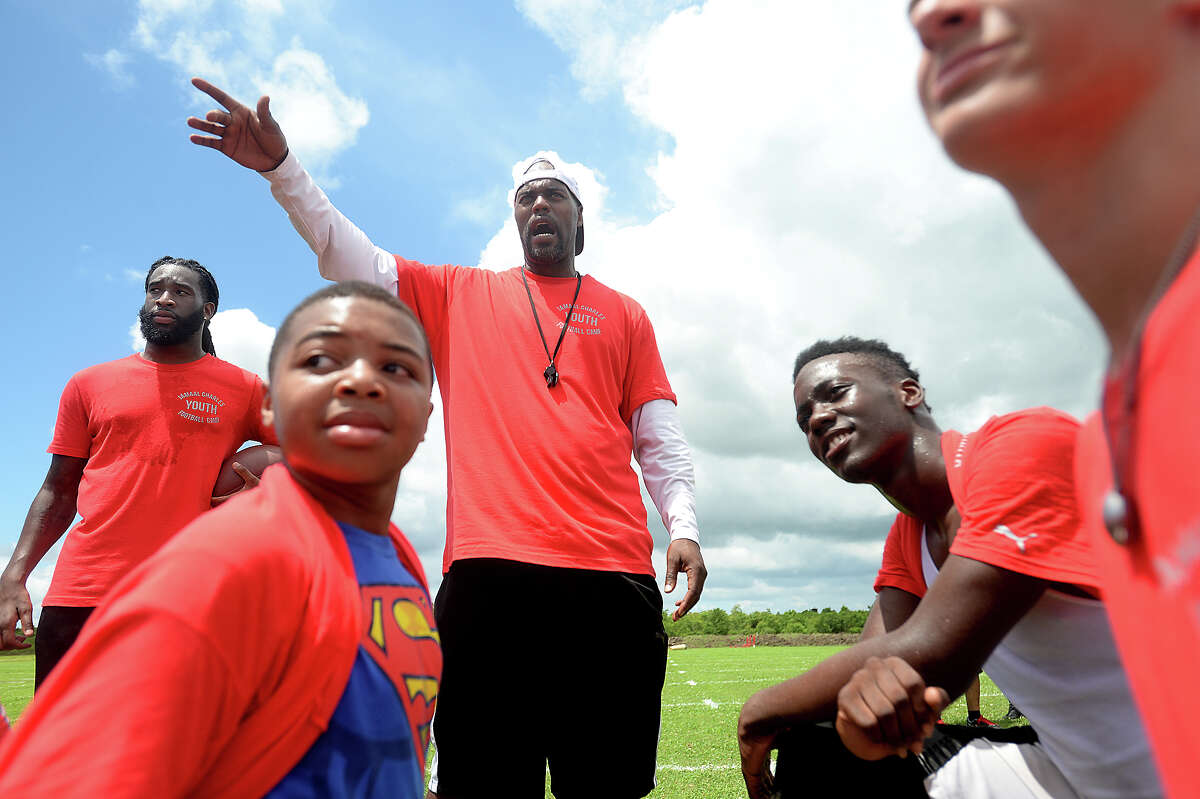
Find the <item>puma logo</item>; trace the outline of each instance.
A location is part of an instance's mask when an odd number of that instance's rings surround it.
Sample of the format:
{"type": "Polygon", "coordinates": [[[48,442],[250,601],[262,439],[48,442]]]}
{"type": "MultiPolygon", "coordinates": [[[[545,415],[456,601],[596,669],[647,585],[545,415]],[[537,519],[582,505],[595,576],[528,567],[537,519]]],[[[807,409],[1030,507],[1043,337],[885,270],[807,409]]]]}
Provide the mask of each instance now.
{"type": "Polygon", "coordinates": [[[1016,544],[1019,551],[1023,553],[1026,551],[1026,543],[1029,539],[1037,537],[1036,532],[1025,536],[1017,536],[1011,529],[1004,525],[999,525],[994,528],[994,532],[1001,534],[1013,540],[1016,544]]]}

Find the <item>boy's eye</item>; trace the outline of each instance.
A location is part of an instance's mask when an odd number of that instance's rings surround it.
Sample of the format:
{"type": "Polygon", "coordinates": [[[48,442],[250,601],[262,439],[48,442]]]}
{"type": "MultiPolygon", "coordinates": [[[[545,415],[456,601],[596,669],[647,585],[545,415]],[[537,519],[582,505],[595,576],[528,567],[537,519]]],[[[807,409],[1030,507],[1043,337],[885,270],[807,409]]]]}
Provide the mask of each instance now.
{"type": "Polygon", "coordinates": [[[411,377],[413,376],[413,371],[405,364],[397,362],[389,362],[382,367],[385,372],[392,374],[402,374],[411,377]]]}
{"type": "Polygon", "coordinates": [[[332,365],[332,360],[329,356],[319,353],[312,355],[305,359],[303,365],[308,368],[319,369],[328,367],[332,365]]]}

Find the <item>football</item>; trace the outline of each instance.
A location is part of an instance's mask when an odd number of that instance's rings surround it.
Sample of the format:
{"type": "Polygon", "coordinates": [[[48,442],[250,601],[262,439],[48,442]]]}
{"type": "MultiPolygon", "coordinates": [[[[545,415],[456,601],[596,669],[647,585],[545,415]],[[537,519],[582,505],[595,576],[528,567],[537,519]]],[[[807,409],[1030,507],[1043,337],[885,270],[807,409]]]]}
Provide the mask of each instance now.
{"type": "Polygon", "coordinates": [[[243,449],[226,458],[221,467],[212,492],[212,497],[221,497],[240,489],[244,483],[244,479],[233,470],[232,465],[235,461],[257,476],[261,476],[266,467],[283,460],[282,453],[278,446],[268,445],[255,445],[243,449]]]}

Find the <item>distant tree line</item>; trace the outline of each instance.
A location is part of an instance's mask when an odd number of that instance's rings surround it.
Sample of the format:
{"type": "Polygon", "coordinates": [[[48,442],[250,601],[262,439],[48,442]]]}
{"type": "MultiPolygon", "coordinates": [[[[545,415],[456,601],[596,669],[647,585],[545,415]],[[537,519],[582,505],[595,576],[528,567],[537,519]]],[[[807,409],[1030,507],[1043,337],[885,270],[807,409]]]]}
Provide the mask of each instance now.
{"type": "Polygon", "coordinates": [[[672,620],[668,612],[664,612],[664,626],[668,636],[704,635],[720,635],[846,633],[860,633],[866,620],[869,610],[852,610],[843,605],[839,611],[829,608],[798,611],[774,612],[767,610],[746,613],[738,605],[729,611],[719,608],[698,612],[694,611],[677,621],[672,620]]]}

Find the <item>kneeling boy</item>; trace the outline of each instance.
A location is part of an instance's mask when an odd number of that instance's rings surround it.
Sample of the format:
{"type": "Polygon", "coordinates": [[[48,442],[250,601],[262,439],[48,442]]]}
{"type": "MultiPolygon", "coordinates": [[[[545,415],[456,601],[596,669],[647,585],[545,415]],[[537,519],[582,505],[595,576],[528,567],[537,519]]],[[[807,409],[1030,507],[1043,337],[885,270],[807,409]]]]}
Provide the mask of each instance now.
{"type": "MultiPolygon", "coordinates": [[[[903,357],[881,342],[845,338],[816,343],[798,356],[793,375],[797,420],[814,455],[845,482],[873,484],[900,512],[890,533],[877,586],[887,634],[869,639],[822,662],[807,673],[756,693],[744,705],[739,722],[743,772],[752,797],[766,795],[765,757],[778,737],[780,782],[789,770],[818,773],[841,751],[821,751],[811,725],[836,720],[840,691],[849,711],[854,689],[867,690],[861,675],[843,691],[860,667],[887,657],[903,658],[928,685],[943,686],[951,696],[961,693],[981,668],[1025,711],[1041,739],[1036,743],[1004,740],[1005,734],[964,741],[937,732],[937,751],[926,751],[907,784],[885,777],[890,796],[1033,797],[1135,799],[1161,796],[1147,741],[1116,652],[1103,605],[1096,597],[1097,578],[1087,540],[1080,528],[1071,476],[1077,421],[1047,407],[994,417],[973,433],[942,432],[933,419],[917,374],[903,357]],[[790,745],[780,734],[792,727],[790,745]]],[[[881,728],[863,731],[871,742],[903,740],[918,750],[943,702],[926,707],[921,684],[915,707],[885,716],[881,728]]],[[[870,793],[854,780],[878,774],[861,761],[837,775],[846,794],[870,793]]],[[[897,686],[892,683],[857,699],[881,708],[897,686]]],[[[838,716],[838,728],[845,736],[848,720],[838,716]]]]}
{"type": "Polygon", "coordinates": [[[427,339],[411,311],[388,292],[362,283],[338,283],[309,296],[282,323],[269,359],[270,387],[262,415],[275,426],[286,463],[268,468],[258,489],[198,518],[115,588],[87,624],[80,639],[0,747],[0,795],[74,797],[421,796],[427,737],[440,675],[441,655],[424,574],[411,545],[389,521],[401,472],[426,432],[433,376],[427,339]]]}

